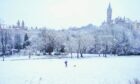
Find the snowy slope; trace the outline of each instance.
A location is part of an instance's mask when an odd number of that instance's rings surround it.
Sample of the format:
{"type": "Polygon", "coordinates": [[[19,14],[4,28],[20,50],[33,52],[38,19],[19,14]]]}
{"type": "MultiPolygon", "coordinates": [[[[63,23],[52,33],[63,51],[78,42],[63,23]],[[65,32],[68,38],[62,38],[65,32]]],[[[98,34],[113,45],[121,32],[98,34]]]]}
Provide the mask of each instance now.
{"type": "Polygon", "coordinates": [[[132,79],[136,78],[140,79],[140,66],[139,68],[140,62],[140,57],[110,57],[106,58],[100,57],[92,57],[94,58],[86,59],[54,59],[34,60],[26,60],[6,61],[0,61],[0,84],[129,84],[129,80],[134,80],[132,79]],[[64,61],[66,60],[68,61],[68,65],[67,69],[64,65],[64,61]]]}

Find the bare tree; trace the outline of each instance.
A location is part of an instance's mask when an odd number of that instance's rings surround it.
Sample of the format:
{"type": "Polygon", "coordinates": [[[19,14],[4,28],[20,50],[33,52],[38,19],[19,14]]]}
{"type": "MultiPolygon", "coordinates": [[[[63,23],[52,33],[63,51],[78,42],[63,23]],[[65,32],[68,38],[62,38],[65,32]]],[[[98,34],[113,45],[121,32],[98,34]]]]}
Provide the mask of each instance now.
{"type": "MultiPolygon", "coordinates": [[[[2,50],[3,62],[5,59],[5,55],[10,53],[5,53],[9,50],[8,49],[10,49],[10,45],[8,41],[10,38],[10,34],[9,36],[8,30],[4,29],[1,29],[0,32],[0,37],[2,50]],[[9,44],[9,48],[8,46],[9,44]]],[[[10,52],[11,51],[9,51],[9,52],[10,52]]]]}
{"type": "Polygon", "coordinates": [[[83,54],[83,53],[87,53],[87,49],[88,51],[89,47],[90,49],[94,41],[93,39],[95,39],[89,34],[80,34],[79,36],[78,34],[77,41],[77,58],[79,58],[79,53],[80,55],[80,57],[84,57],[83,54]]]}
{"type": "Polygon", "coordinates": [[[43,29],[39,35],[39,36],[41,39],[42,44],[40,45],[42,46],[41,50],[45,52],[43,53],[48,53],[50,56],[51,54],[54,50],[55,46],[55,35],[54,31],[50,30],[43,29]]]}
{"type": "Polygon", "coordinates": [[[14,45],[15,49],[19,50],[17,51],[19,52],[22,47],[21,36],[20,34],[16,34],[14,40],[14,45]]]}

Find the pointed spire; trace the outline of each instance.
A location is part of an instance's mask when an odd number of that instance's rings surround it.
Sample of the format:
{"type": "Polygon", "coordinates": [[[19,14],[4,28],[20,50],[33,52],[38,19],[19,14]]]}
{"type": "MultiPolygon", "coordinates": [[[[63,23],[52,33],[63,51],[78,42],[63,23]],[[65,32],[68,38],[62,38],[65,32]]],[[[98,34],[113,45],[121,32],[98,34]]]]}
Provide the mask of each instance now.
{"type": "Polygon", "coordinates": [[[20,21],[18,19],[17,23],[17,27],[20,27],[20,21]]]}
{"type": "Polygon", "coordinates": [[[111,5],[109,1],[109,8],[111,8],[111,5]]]}
{"type": "Polygon", "coordinates": [[[112,10],[111,5],[111,3],[109,1],[108,10],[112,10]]]}
{"type": "Polygon", "coordinates": [[[109,3],[107,10],[107,23],[109,23],[109,25],[112,21],[112,10],[110,2],[109,3]]]}

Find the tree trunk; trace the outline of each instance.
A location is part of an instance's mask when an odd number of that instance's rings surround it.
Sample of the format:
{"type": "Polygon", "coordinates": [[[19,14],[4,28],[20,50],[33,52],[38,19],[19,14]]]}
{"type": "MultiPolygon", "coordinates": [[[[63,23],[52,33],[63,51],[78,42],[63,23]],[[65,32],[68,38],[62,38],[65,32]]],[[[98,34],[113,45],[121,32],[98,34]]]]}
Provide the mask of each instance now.
{"type": "Polygon", "coordinates": [[[51,55],[52,55],[50,51],[48,54],[51,55]]]}
{"type": "Polygon", "coordinates": [[[5,47],[3,43],[2,49],[3,59],[4,62],[5,60],[5,54],[6,50],[5,52],[5,47]]]}
{"type": "Polygon", "coordinates": [[[3,54],[3,61],[5,61],[5,56],[3,54]]]}
{"type": "Polygon", "coordinates": [[[31,58],[31,53],[29,53],[29,61],[31,58]]]}
{"type": "Polygon", "coordinates": [[[83,53],[81,51],[80,55],[82,59],[83,57],[83,53]]]}
{"type": "Polygon", "coordinates": [[[107,57],[107,54],[105,52],[104,57],[107,57]]]}
{"type": "Polygon", "coordinates": [[[77,58],[79,58],[79,52],[77,50],[77,58]]]}
{"type": "Polygon", "coordinates": [[[71,53],[71,58],[73,58],[72,51],[71,53]]]}
{"type": "Polygon", "coordinates": [[[100,58],[100,53],[98,53],[99,55],[100,58]]]}

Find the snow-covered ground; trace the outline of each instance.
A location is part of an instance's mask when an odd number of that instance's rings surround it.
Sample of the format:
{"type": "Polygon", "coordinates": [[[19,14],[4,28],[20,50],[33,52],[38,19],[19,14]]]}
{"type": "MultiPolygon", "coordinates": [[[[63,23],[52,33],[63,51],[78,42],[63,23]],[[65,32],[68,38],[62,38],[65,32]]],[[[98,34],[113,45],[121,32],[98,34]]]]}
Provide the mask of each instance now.
{"type": "Polygon", "coordinates": [[[0,84],[129,84],[129,81],[133,81],[134,78],[140,79],[140,66],[139,68],[140,62],[140,57],[136,56],[132,56],[130,57],[107,57],[109,58],[99,57],[88,58],[78,59],[74,58],[72,59],[68,58],[62,59],[49,59],[29,60],[12,60],[0,61],[0,84]],[[68,61],[68,67],[66,68],[64,64],[65,59],[66,60],[68,61]]]}

